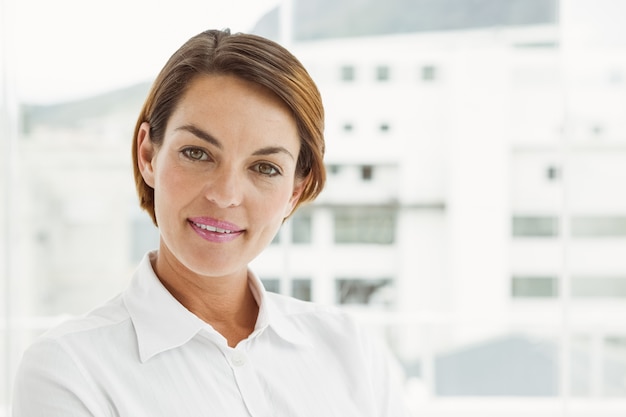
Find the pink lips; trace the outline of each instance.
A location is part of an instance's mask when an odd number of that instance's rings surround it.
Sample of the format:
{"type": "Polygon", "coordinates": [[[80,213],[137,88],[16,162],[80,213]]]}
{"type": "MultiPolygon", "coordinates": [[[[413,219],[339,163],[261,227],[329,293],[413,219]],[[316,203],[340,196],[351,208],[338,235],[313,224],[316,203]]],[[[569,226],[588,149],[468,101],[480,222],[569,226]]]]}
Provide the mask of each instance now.
{"type": "Polygon", "coordinates": [[[193,218],[189,218],[188,221],[193,230],[202,238],[211,242],[229,242],[240,236],[244,231],[238,225],[208,217],[195,217],[193,218]]]}

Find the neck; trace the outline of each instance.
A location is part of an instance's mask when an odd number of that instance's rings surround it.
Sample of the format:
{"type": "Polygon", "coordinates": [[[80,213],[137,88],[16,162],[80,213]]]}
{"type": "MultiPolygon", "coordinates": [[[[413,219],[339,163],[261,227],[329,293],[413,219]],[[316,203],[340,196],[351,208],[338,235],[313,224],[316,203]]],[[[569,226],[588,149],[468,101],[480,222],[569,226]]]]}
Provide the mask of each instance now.
{"type": "Polygon", "coordinates": [[[234,276],[214,278],[201,276],[187,271],[181,271],[166,260],[164,256],[159,254],[153,264],[154,271],[168,291],[186,308],[211,326],[226,338],[229,346],[233,347],[246,338],[251,334],[255,326],[259,308],[249,286],[247,272],[247,268],[234,276]]]}

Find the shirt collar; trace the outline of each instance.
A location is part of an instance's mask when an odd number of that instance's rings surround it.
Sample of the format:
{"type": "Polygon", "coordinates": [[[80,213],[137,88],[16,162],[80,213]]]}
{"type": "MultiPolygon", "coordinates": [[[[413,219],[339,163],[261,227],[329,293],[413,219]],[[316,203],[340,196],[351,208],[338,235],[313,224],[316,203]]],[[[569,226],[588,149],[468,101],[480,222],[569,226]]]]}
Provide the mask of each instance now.
{"type": "MultiPolygon", "coordinates": [[[[174,298],[162,284],[154,272],[151,260],[155,259],[157,251],[146,253],[136,271],[131,284],[123,294],[123,299],[132,321],[137,336],[140,360],[145,362],[159,353],[182,346],[192,339],[200,330],[210,328],[210,326],[188,310],[174,298]]],[[[278,305],[279,301],[270,296],[264,288],[261,281],[252,271],[248,271],[249,284],[252,292],[259,306],[259,312],[255,328],[250,338],[255,337],[269,327],[273,330],[283,339],[294,344],[303,345],[308,345],[305,334],[288,319],[287,312],[278,305]]]]}
{"type": "Polygon", "coordinates": [[[272,329],[278,336],[288,342],[298,345],[310,346],[310,342],[303,331],[295,325],[293,321],[289,319],[289,313],[284,305],[287,298],[276,294],[271,294],[266,291],[260,279],[253,271],[249,270],[248,275],[250,288],[259,306],[259,311],[255,328],[252,336],[261,332],[268,327],[272,329]]]}
{"type": "Polygon", "coordinates": [[[173,297],[163,285],[154,272],[151,261],[156,257],[156,251],[146,254],[137,268],[131,284],[123,294],[123,299],[133,323],[137,337],[140,359],[143,363],[153,356],[164,351],[181,346],[193,338],[200,330],[206,326],[204,322],[188,310],[173,297]]]}

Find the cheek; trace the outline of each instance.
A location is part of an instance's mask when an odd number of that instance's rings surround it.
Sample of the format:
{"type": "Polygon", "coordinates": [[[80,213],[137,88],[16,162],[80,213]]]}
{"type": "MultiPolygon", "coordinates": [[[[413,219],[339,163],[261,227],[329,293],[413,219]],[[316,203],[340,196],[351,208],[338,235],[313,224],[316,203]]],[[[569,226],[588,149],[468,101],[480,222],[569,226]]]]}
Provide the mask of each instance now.
{"type": "Polygon", "coordinates": [[[275,212],[275,216],[280,225],[285,219],[290,213],[292,208],[291,198],[293,194],[293,190],[291,188],[281,193],[280,197],[277,197],[273,205],[273,209],[275,212]]]}
{"type": "Polygon", "coordinates": [[[180,175],[173,170],[170,170],[165,172],[157,178],[157,182],[156,184],[155,191],[159,191],[163,194],[167,194],[173,197],[178,194],[184,194],[187,189],[191,188],[192,183],[186,180],[180,175]]]}
{"type": "Polygon", "coordinates": [[[163,214],[169,211],[177,206],[181,203],[187,200],[187,195],[193,192],[193,183],[186,179],[181,170],[171,166],[163,165],[156,171],[154,193],[155,191],[155,211],[158,215],[160,211],[163,214]]]}
{"type": "Polygon", "coordinates": [[[280,225],[289,206],[289,198],[291,194],[282,190],[274,190],[270,192],[266,190],[263,192],[258,190],[256,191],[254,201],[251,201],[250,212],[257,218],[259,222],[265,222],[273,228],[276,224],[280,225]]]}

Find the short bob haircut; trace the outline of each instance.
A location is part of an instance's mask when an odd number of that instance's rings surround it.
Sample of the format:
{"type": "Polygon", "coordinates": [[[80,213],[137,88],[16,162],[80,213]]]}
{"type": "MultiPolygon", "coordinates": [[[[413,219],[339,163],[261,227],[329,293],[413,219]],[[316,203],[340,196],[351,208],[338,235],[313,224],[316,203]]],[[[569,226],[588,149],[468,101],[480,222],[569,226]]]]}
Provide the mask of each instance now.
{"type": "Polygon", "coordinates": [[[296,206],[314,200],[324,187],[326,176],[323,160],[325,148],[323,131],[324,127],[324,110],[320,94],[315,84],[299,60],[283,47],[272,41],[256,35],[237,33],[232,35],[229,30],[208,30],[191,38],[173,54],[155,79],[138,118],[134,133],[132,153],[135,181],[141,207],[147,211],[157,227],[154,204],[154,189],[145,183],[138,166],[137,142],[139,129],[144,121],[150,124],[150,138],[157,149],[162,144],[167,123],[193,78],[200,75],[231,75],[263,86],[271,91],[283,101],[291,111],[296,122],[301,143],[295,176],[306,181],[302,194],[296,206]]]}

